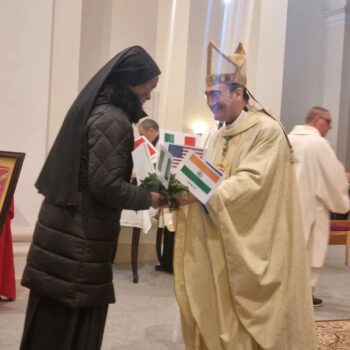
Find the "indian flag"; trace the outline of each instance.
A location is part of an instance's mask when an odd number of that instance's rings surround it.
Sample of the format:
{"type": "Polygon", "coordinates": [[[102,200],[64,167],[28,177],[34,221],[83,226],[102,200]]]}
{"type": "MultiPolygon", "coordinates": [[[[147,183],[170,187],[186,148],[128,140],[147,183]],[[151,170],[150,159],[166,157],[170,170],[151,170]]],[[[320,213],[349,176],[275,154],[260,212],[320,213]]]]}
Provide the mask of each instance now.
{"type": "Polygon", "coordinates": [[[189,146],[195,147],[199,145],[200,139],[198,135],[173,131],[162,129],[160,131],[160,143],[165,144],[171,143],[174,144],[189,146]]]}
{"type": "Polygon", "coordinates": [[[189,152],[180,164],[177,169],[176,173],[176,177],[183,185],[187,186],[192,194],[200,201],[205,204],[211,196],[214,191],[223,179],[223,173],[216,168],[210,163],[208,161],[202,160],[193,152],[189,152]]]}

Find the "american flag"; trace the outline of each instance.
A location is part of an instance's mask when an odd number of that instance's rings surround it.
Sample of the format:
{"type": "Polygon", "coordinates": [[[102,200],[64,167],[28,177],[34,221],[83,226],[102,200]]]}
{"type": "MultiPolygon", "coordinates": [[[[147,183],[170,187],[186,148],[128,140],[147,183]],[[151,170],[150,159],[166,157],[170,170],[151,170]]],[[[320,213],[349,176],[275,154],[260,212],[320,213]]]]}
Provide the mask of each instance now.
{"type": "Polygon", "coordinates": [[[181,145],[172,144],[168,144],[168,149],[169,153],[173,156],[172,167],[174,170],[178,166],[189,151],[193,151],[196,154],[201,158],[204,158],[204,149],[181,145]]]}

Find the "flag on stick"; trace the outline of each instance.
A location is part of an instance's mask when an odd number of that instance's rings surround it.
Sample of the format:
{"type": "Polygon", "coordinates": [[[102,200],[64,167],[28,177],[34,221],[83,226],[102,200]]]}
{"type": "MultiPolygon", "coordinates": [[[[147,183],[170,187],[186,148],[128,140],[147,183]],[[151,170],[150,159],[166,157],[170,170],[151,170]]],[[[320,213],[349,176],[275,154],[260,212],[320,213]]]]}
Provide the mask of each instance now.
{"type": "Polygon", "coordinates": [[[135,149],[141,145],[141,144],[145,143],[147,146],[149,154],[153,162],[155,162],[157,158],[157,151],[155,147],[143,136],[140,137],[134,141],[134,149],[135,149]]]}
{"type": "Polygon", "coordinates": [[[134,165],[134,170],[138,183],[139,183],[150,174],[154,173],[155,171],[154,166],[147,147],[146,143],[142,143],[132,152],[132,156],[134,165]]]}
{"type": "Polygon", "coordinates": [[[208,161],[202,160],[193,152],[189,152],[183,160],[178,167],[176,171],[176,178],[184,185],[188,187],[190,192],[201,202],[205,204],[211,196],[214,191],[223,179],[223,173],[221,172],[210,163],[208,161]]]}
{"type": "Polygon", "coordinates": [[[182,160],[186,155],[188,152],[192,151],[196,154],[201,158],[204,158],[205,154],[204,155],[205,150],[201,148],[197,148],[188,146],[185,146],[173,144],[168,144],[167,148],[169,152],[172,156],[173,157],[172,164],[172,169],[176,169],[182,160]]]}
{"type": "Polygon", "coordinates": [[[160,143],[165,144],[171,143],[181,145],[191,146],[194,147],[198,147],[200,140],[200,136],[195,134],[178,132],[162,129],[160,129],[160,143]]]}
{"type": "Polygon", "coordinates": [[[166,149],[163,145],[160,145],[159,148],[158,157],[156,167],[156,173],[158,176],[161,182],[164,186],[166,188],[168,188],[170,179],[172,160],[172,156],[166,149]]]}

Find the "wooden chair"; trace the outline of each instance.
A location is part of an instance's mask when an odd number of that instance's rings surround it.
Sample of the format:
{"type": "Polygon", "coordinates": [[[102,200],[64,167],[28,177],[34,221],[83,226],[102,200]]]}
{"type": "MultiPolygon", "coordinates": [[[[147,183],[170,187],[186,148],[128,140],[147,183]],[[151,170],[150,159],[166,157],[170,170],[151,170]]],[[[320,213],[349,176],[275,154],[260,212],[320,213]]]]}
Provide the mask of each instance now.
{"type": "MultiPolygon", "coordinates": [[[[138,254],[139,244],[141,229],[137,227],[134,227],[133,230],[132,236],[131,257],[133,280],[134,283],[138,283],[139,276],[138,275],[138,254]]],[[[162,234],[164,229],[158,227],[157,231],[156,242],[156,248],[157,256],[160,262],[161,252],[162,234]]]]}
{"type": "Polygon", "coordinates": [[[141,229],[137,227],[134,227],[133,230],[132,237],[131,256],[132,269],[133,277],[133,281],[134,283],[138,283],[138,277],[139,279],[138,272],[138,252],[139,244],[141,229]]]}
{"type": "Polygon", "coordinates": [[[350,220],[331,220],[330,229],[329,244],[332,245],[345,245],[345,265],[348,266],[349,264],[350,241],[350,220]]]}
{"type": "Polygon", "coordinates": [[[136,212],[132,210],[123,210],[120,221],[121,226],[126,227],[132,227],[132,233],[131,256],[131,261],[133,277],[133,282],[138,283],[139,276],[138,275],[138,257],[139,245],[141,230],[143,229],[144,221],[143,215],[141,211],[136,212]]]}

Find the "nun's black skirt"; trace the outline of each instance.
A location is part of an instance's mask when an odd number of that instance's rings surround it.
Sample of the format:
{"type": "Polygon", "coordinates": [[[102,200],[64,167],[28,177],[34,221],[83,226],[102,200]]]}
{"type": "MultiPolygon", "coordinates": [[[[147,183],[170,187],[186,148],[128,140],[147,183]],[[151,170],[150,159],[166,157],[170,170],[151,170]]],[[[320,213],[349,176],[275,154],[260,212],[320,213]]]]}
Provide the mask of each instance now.
{"type": "Polygon", "coordinates": [[[108,304],[100,307],[88,308],[70,308],[59,302],[39,297],[30,292],[27,309],[23,335],[20,350],[99,350],[101,347],[108,308],[108,304]]]}

